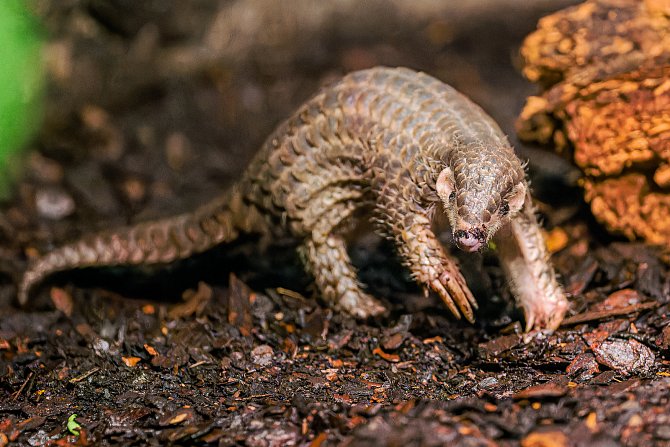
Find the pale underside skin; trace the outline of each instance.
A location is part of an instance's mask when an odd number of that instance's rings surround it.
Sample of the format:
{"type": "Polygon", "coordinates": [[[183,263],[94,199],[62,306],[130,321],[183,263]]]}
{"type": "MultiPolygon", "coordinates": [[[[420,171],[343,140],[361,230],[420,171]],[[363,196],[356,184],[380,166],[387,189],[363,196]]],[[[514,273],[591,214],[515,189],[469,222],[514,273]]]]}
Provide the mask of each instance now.
{"type": "Polygon", "coordinates": [[[358,210],[370,210],[378,232],[394,241],[400,259],[426,293],[434,291],[456,317],[473,321],[476,302],[454,260],[439,243],[431,227],[435,213],[446,213],[457,246],[466,251],[479,251],[495,236],[497,252],[513,293],[525,313],[527,330],[557,328],[567,310],[567,301],[550,264],[540,229],[534,214],[522,165],[496,123],[469,99],[430,76],[403,68],[394,69],[380,67],[351,74],[315,95],[270,136],[235,187],[190,213],[91,235],[57,249],[32,262],[19,288],[19,302],[25,303],[32,288],[53,272],[83,267],[167,263],[233,240],[241,233],[289,236],[301,241],[299,251],[321,297],[339,309],[362,319],[385,312],[384,306],[363,290],[346,250],[345,233],[359,215],[358,210]]]}

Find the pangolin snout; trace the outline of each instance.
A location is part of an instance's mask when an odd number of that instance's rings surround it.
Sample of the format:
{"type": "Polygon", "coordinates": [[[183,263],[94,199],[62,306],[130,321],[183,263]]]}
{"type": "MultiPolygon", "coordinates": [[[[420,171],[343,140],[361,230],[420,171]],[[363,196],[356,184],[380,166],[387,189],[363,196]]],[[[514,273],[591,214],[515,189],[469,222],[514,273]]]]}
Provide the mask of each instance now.
{"type": "Polygon", "coordinates": [[[457,246],[462,250],[468,252],[474,252],[480,250],[486,243],[486,233],[480,229],[474,229],[472,230],[457,230],[454,234],[454,240],[457,246]]]}

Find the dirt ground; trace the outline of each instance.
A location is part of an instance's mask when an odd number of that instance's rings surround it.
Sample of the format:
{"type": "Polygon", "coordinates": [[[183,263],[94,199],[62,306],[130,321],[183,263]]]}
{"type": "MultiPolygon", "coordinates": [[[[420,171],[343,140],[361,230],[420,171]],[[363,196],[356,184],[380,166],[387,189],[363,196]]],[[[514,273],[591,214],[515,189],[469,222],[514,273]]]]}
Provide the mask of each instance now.
{"type": "Polygon", "coordinates": [[[666,252],[606,235],[583,206],[575,170],[547,151],[515,144],[521,157],[530,159],[530,173],[556,266],[572,299],[567,322],[553,335],[523,335],[522,315],[514,306],[496,261],[490,256],[461,256],[462,267],[481,305],[475,325],[456,321],[434,296],[426,300],[399,265],[389,244],[363,231],[352,244],[352,256],[371,292],[389,306],[389,316],[362,322],[332,311],[315,297],[290,243],[261,249],[249,238],[165,268],[85,270],[54,275],[34,296],[26,310],[16,304],[16,281],[30,258],[83,233],[189,210],[231,184],[270,130],[321,85],[346,72],[375,65],[401,65],[424,70],[468,94],[495,117],[514,142],[513,122],[531,88],[518,74],[517,48],[542,15],[575,2],[557,1],[472,0],[464,3],[401,0],[360,2],[167,0],[152,3],[123,0],[36,0],[31,3],[47,32],[48,91],[43,123],[13,198],[1,205],[0,230],[0,445],[71,445],[434,446],[670,446],[670,280],[666,252]]]}

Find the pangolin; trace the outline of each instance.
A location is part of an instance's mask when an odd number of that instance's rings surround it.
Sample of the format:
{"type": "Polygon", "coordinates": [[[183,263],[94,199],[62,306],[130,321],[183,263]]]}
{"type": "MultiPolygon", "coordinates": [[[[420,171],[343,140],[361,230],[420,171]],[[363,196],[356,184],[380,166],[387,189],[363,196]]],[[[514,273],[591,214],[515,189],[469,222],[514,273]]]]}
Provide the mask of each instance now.
{"type": "Polygon", "coordinates": [[[435,291],[454,315],[472,321],[477,304],[452,256],[444,250],[431,228],[436,213],[446,213],[455,245],[467,252],[483,251],[492,239],[516,301],[525,311],[526,329],[556,329],[567,310],[567,300],[550,263],[541,232],[535,216],[523,165],[498,125],[480,107],[448,85],[428,75],[405,68],[378,67],[351,73],[314,95],[271,134],[237,183],[223,194],[189,213],[88,235],[56,249],[33,261],[25,273],[18,292],[19,302],[26,303],[31,289],[53,272],[84,267],[168,263],[236,239],[241,232],[293,238],[299,242],[299,251],[321,297],[337,308],[362,319],[385,311],[377,299],[365,292],[349,259],[344,232],[363,214],[358,210],[370,210],[378,232],[393,240],[400,259],[426,293],[435,291]]]}

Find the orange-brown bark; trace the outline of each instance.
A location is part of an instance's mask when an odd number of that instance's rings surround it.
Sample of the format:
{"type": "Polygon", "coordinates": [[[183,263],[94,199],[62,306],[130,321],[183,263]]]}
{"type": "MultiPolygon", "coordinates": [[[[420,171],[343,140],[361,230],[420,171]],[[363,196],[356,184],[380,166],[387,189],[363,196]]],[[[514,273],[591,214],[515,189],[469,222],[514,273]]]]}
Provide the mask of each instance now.
{"type": "Polygon", "coordinates": [[[652,244],[667,244],[670,240],[670,0],[591,0],[542,19],[536,31],[527,37],[522,49],[525,62],[524,73],[527,78],[543,86],[543,94],[529,98],[517,122],[517,130],[521,139],[552,145],[561,153],[571,158],[584,174],[585,196],[596,218],[612,230],[633,239],[641,238],[652,244]]]}

